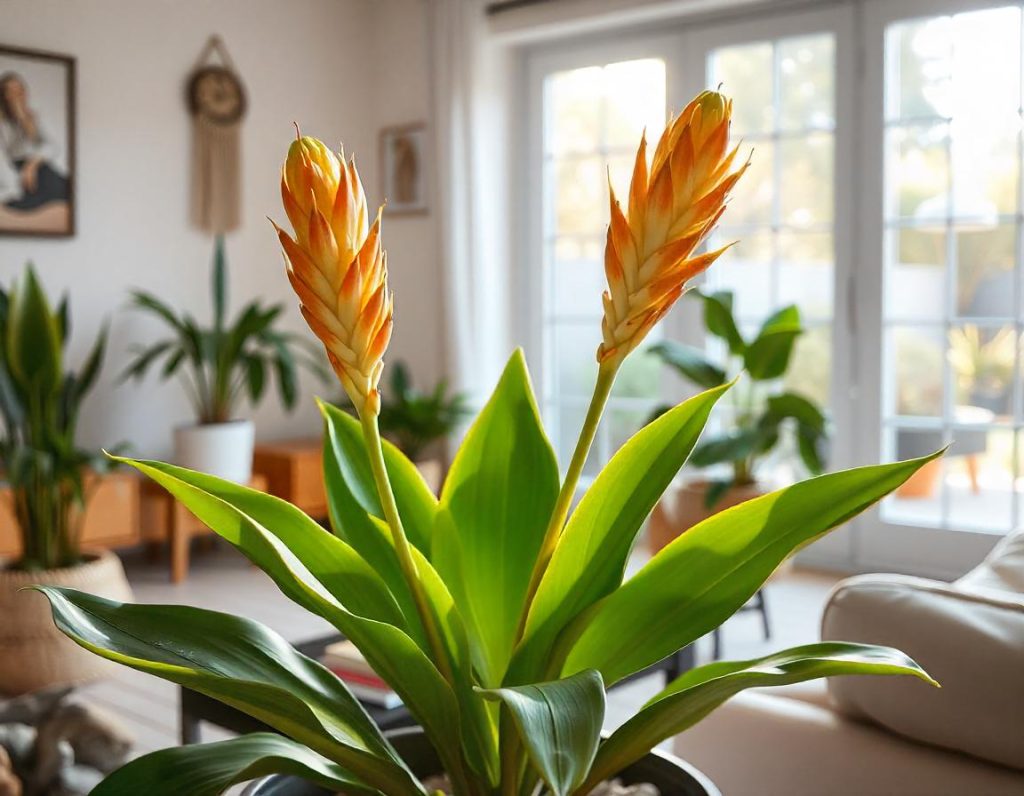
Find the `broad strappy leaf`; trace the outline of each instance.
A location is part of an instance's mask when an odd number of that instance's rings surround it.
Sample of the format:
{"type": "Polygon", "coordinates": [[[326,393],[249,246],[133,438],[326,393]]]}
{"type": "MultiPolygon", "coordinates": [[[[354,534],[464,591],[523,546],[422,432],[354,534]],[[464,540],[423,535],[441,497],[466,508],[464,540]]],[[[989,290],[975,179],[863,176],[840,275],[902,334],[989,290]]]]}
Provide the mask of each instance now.
{"type": "Polygon", "coordinates": [[[692,527],[659,552],[638,574],[575,621],[583,628],[568,657],[564,674],[596,667],[610,684],[657,661],[710,632],[746,603],[788,555],[856,515],[905,482],[918,469],[939,454],[920,459],[860,468],[820,476],[727,509],[692,527]]]}
{"type": "Polygon", "coordinates": [[[568,796],[586,777],[597,751],[605,710],[605,690],[600,674],[594,670],[587,670],[568,678],[549,682],[481,691],[484,697],[501,701],[510,712],[521,741],[531,761],[555,796],[568,796]]]}
{"type": "Polygon", "coordinates": [[[233,785],[273,774],[296,776],[334,792],[377,794],[376,790],[368,786],[342,768],[298,743],[273,733],[256,733],[220,742],[169,748],[139,757],[114,772],[92,791],[90,796],[124,796],[128,794],[145,794],[149,796],[216,796],[233,785]]]}
{"type": "Polygon", "coordinates": [[[701,434],[713,406],[729,387],[725,386],[709,390],[680,404],[638,432],[616,453],[594,481],[569,519],[532,604],[521,649],[517,652],[514,675],[520,675],[520,667],[524,667],[528,676],[544,676],[536,666],[550,652],[556,637],[579,612],[613,591],[621,584],[628,557],[642,524],[686,460],[701,434]]]}
{"type": "Polygon", "coordinates": [[[417,795],[422,789],[357,701],[334,674],[316,662],[298,653],[279,635],[254,621],[192,607],[121,604],[70,589],[37,587],[51,602],[54,619],[59,629],[83,647],[103,657],[162,678],[217,699],[252,716],[345,767],[368,784],[383,790],[417,795]]]}
{"type": "Polygon", "coordinates": [[[493,394],[464,439],[444,485],[431,558],[463,610],[474,654],[474,662],[485,686],[499,686],[509,662],[532,569],[559,490],[558,468],[553,450],[543,430],[522,352],[518,350],[510,359],[493,394]]]}
{"type": "Polygon", "coordinates": [[[918,664],[900,651],[886,647],[838,642],[824,642],[790,649],[752,660],[736,662],[716,662],[688,671],[647,702],[637,714],[618,729],[601,746],[583,792],[643,757],[654,746],[694,725],[732,696],[745,689],[785,685],[835,675],[910,675],[936,685],[918,664]]]}

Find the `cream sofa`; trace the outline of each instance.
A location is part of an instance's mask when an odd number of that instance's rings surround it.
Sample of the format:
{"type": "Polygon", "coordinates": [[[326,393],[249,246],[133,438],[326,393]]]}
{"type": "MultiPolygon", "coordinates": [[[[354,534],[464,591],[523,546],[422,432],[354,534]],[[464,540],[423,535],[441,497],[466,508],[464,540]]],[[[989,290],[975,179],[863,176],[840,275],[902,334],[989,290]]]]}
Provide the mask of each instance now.
{"type": "Polygon", "coordinates": [[[727,796],[1022,796],[1024,792],[1024,532],[1004,539],[981,565],[953,584],[897,575],[860,575],[840,582],[830,595],[822,621],[822,638],[884,644],[901,648],[922,664],[944,687],[937,690],[911,678],[855,677],[742,693],[674,741],[675,752],[705,772],[727,796]]]}

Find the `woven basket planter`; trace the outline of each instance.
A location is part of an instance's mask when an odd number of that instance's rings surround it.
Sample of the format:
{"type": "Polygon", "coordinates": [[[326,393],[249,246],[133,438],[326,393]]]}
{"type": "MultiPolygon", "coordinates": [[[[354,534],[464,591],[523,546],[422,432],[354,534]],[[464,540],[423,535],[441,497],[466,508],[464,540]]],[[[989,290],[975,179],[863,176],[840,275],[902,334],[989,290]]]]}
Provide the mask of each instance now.
{"type": "Polygon", "coordinates": [[[131,601],[132,595],[121,562],[115,554],[105,551],[87,555],[87,561],[78,566],[54,570],[30,572],[0,569],[0,693],[15,695],[59,684],[81,683],[109,674],[115,665],[81,648],[57,630],[53,622],[47,600],[40,594],[19,589],[36,584],[69,587],[114,600],[131,601]]]}

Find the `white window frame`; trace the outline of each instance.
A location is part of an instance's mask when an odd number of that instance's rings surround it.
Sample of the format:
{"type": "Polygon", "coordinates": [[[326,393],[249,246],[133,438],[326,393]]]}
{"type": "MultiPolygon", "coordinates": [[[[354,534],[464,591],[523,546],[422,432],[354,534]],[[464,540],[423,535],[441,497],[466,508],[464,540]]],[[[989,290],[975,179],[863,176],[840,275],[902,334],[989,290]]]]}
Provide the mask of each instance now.
{"type": "MultiPolygon", "coordinates": [[[[541,196],[542,130],[541,110],[544,76],[556,71],[632,58],[657,57],[665,59],[669,111],[677,111],[704,86],[707,55],[718,47],[829,31],[835,36],[834,275],[832,405],[833,430],[828,467],[836,469],[882,461],[882,390],[883,278],[884,32],[890,22],[1009,5],[1017,0],[842,0],[827,7],[776,12],[762,11],[723,21],[692,24],[622,37],[601,36],[551,42],[524,51],[523,163],[528,164],[518,207],[531,208],[531,198],[541,196]]],[[[947,577],[958,576],[982,559],[1002,535],[994,532],[937,529],[884,522],[876,507],[801,553],[804,562],[851,571],[890,569],[925,575],[947,577]]],[[[518,224],[523,236],[523,271],[515,329],[525,348],[538,383],[545,377],[542,350],[542,233],[539,213],[524,212],[518,224]]],[[[667,336],[699,345],[704,341],[700,315],[685,301],[665,320],[667,336]]],[[[674,397],[683,394],[680,383],[668,381],[674,397]]]]}

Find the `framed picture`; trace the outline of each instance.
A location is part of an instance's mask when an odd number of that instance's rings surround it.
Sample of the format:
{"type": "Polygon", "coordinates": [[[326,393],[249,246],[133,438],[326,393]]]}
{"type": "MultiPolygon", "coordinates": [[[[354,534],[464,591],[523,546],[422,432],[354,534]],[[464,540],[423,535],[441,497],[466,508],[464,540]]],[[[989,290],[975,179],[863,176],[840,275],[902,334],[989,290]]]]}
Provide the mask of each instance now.
{"type": "Polygon", "coordinates": [[[74,234],[75,224],[74,182],[75,170],[75,59],[67,56],[0,45],[0,235],[69,236],[74,234]]]}
{"type": "Polygon", "coordinates": [[[426,177],[427,154],[426,147],[426,126],[422,123],[411,124],[386,128],[380,131],[380,171],[382,182],[382,194],[387,203],[385,212],[391,215],[422,214],[428,212],[426,177]]]}

